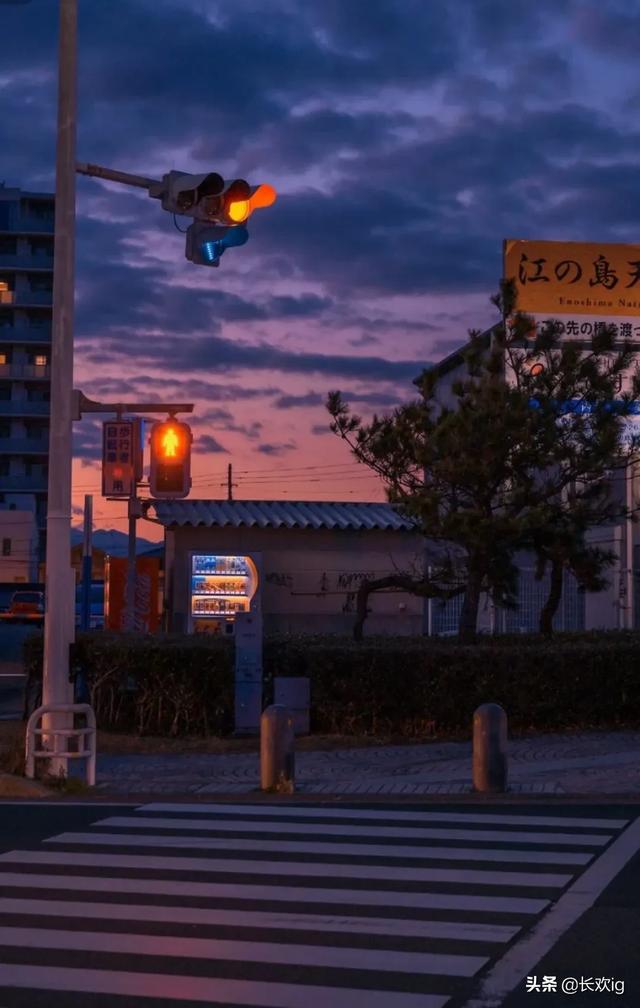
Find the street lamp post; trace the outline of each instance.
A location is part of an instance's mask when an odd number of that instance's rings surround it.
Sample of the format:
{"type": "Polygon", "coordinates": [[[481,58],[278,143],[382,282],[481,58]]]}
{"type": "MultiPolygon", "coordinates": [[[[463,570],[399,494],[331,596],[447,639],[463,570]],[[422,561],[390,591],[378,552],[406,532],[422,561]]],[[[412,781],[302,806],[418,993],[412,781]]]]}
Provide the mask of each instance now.
{"type": "MultiPolygon", "coordinates": [[[[77,55],[77,0],[60,0],[59,23],[58,96],[52,344],[46,566],[46,605],[44,639],[43,704],[61,704],[73,702],[73,693],[69,678],[69,653],[74,634],[74,613],[75,581],[70,559],[72,456],[73,327],[74,311],[75,233],[76,100],[77,55]]],[[[53,760],[52,773],[66,775],[67,759],[61,756],[53,760]]],[[[68,715],[49,715],[48,727],[63,727],[68,715]]]]}

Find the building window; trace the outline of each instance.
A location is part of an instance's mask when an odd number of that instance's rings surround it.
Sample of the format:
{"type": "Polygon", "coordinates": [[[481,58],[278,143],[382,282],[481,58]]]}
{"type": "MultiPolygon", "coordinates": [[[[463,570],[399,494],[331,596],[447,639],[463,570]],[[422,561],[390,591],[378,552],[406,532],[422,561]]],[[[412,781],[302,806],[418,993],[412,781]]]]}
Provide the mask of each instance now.
{"type": "Polygon", "coordinates": [[[11,538],[2,538],[2,554],[5,558],[11,555],[11,538]]]}
{"type": "Polygon", "coordinates": [[[0,438],[7,438],[11,436],[11,425],[9,421],[4,421],[0,420],[0,438]]]}
{"type": "Polygon", "coordinates": [[[7,354],[5,353],[0,353],[0,365],[5,365],[8,363],[7,354]]]}
{"type": "Polygon", "coordinates": [[[29,287],[32,292],[45,291],[47,292],[52,291],[52,278],[48,276],[30,275],[29,278],[29,287]]]}
{"type": "Polygon", "coordinates": [[[43,354],[39,354],[34,356],[34,364],[41,367],[46,366],[48,362],[47,356],[43,354]]]}

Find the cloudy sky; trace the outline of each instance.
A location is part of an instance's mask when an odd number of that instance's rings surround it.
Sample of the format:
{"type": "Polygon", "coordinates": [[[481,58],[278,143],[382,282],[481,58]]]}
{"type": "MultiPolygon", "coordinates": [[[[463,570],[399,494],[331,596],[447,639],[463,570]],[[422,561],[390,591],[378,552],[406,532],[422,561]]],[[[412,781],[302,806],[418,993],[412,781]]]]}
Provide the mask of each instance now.
{"type": "MultiPolygon", "coordinates": [[[[639,220],[640,1],[636,0],[303,0],[80,0],[78,159],[158,178],[168,170],[209,171],[275,185],[279,201],[251,218],[249,244],[226,252],[219,269],[196,267],[184,259],[184,238],[169,215],[145,192],[78,177],[76,384],[90,397],[194,401],[194,498],[223,496],[228,462],[232,462],[238,498],[372,500],[384,497],[379,482],[351,460],[347,447],[329,432],[323,403],[328,390],[339,388],[364,416],[390,409],[411,395],[411,378],[464,341],[468,329],[494,321],[488,298],[500,279],[502,240],[507,237],[638,242],[639,220]]],[[[39,191],[54,190],[57,0],[0,0],[0,181],[39,191]]],[[[84,421],[77,433],[74,493],[99,492],[99,425],[84,421]]],[[[96,501],[97,522],[123,529],[122,506],[96,501]]]]}

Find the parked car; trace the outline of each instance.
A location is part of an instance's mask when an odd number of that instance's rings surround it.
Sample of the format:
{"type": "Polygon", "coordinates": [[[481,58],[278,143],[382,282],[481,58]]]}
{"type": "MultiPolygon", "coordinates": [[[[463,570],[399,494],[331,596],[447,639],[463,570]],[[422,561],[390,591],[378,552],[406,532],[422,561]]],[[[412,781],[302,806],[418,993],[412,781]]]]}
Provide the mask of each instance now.
{"type": "Polygon", "coordinates": [[[44,619],[44,593],[36,591],[16,591],[12,596],[9,606],[8,613],[9,619],[15,622],[25,621],[26,622],[42,622],[44,619]]]}

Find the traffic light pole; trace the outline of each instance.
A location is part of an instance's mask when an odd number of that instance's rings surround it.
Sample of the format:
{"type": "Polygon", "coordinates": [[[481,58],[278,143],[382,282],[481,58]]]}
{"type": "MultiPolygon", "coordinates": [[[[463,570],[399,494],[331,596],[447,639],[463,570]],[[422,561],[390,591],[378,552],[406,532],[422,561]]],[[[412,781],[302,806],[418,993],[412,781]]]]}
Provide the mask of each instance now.
{"type": "Polygon", "coordinates": [[[137,496],[137,483],[134,482],[131,495],[128,501],[128,553],[125,604],[125,627],[127,631],[132,633],[136,631],[135,605],[136,593],[137,520],[140,515],[141,505],[137,496]]]}
{"type": "MultiPolygon", "coordinates": [[[[72,445],[73,331],[74,307],[76,108],[77,47],[77,0],[59,0],[58,88],[52,343],[47,524],[43,685],[43,705],[64,704],[73,702],[73,691],[69,679],[70,646],[74,636],[75,577],[70,561],[72,445]]],[[[45,728],[65,728],[70,715],[50,714],[45,717],[45,728]]],[[[50,770],[54,775],[67,776],[67,759],[61,756],[52,758],[50,770]]]]}
{"type": "Polygon", "coordinates": [[[77,173],[107,180],[134,187],[143,188],[149,190],[153,187],[162,187],[162,181],[127,173],[97,165],[86,163],[77,163],[75,169],[77,173]]]}

